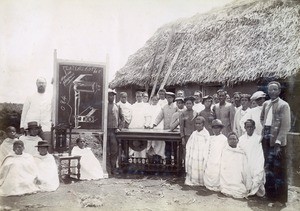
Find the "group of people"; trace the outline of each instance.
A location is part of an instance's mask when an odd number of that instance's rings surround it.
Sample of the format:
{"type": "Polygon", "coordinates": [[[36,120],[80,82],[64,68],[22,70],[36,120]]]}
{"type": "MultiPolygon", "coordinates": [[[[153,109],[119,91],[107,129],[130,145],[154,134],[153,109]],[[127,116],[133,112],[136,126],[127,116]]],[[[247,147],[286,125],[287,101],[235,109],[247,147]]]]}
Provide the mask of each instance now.
{"type": "MultiPolygon", "coordinates": [[[[202,92],[197,90],[192,96],[185,96],[184,90],[179,90],[176,94],[163,89],[159,90],[157,95],[149,97],[147,92],[136,91],[136,103],[130,104],[127,100],[127,92],[119,93],[120,101],[115,104],[115,98],[117,94],[114,90],[108,90],[107,139],[107,173],[112,174],[118,173],[117,165],[118,157],[118,142],[116,138],[116,133],[124,128],[129,129],[161,129],[170,131],[179,130],[181,138],[181,155],[186,173],[185,184],[190,185],[200,185],[214,191],[220,191],[224,194],[239,198],[246,197],[250,195],[266,196],[284,204],[287,200],[287,178],[286,155],[287,134],[290,128],[290,109],[288,103],[280,99],[281,87],[280,83],[273,81],[268,84],[267,92],[258,91],[250,95],[237,92],[230,98],[225,90],[221,89],[214,96],[202,96],[202,92]],[[266,101],[266,94],[271,98],[266,101]]],[[[22,113],[21,124],[21,130],[27,125],[27,134],[16,138],[16,130],[13,126],[7,128],[7,137],[0,146],[0,196],[17,195],[39,191],[51,191],[56,190],[59,184],[56,164],[53,155],[48,153],[49,143],[49,124],[50,120],[49,107],[42,104],[49,98],[44,96],[46,85],[46,80],[40,77],[37,81],[37,93],[27,99],[22,113]],[[46,131],[41,130],[45,125],[46,131]]],[[[81,155],[81,179],[103,179],[103,171],[99,162],[92,152],[90,148],[85,147],[85,139],[78,138],[71,155],[81,155]]],[[[155,155],[170,164],[172,159],[177,156],[174,144],[167,141],[149,141],[146,147],[138,151],[132,146],[129,153],[130,157],[144,158],[155,155]]]]}
{"type": "MultiPolygon", "coordinates": [[[[266,196],[283,204],[287,202],[287,180],[285,150],[287,133],[290,129],[290,109],[288,103],[279,98],[281,91],[281,84],[273,80],[267,85],[268,92],[258,91],[251,95],[237,92],[230,98],[225,90],[221,89],[214,96],[202,96],[202,91],[195,91],[193,96],[185,96],[184,91],[179,89],[176,94],[163,89],[159,90],[157,95],[149,98],[147,92],[136,91],[136,103],[130,104],[127,100],[127,92],[120,92],[120,100],[117,104],[114,101],[117,94],[114,90],[109,90],[108,123],[108,143],[109,147],[108,156],[109,163],[112,175],[116,169],[117,153],[117,142],[115,133],[123,128],[134,129],[162,129],[170,131],[179,130],[182,140],[182,155],[184,159],[186,172],[186,185],[204,185],[209,189],[239,198],[251,195],[266,196]],[[266,101],[267,93],[270,99],[266,101]]],[[[157,155],[169,162],[174,151],[170,142],[158,141],[148,141],[147,147],[140,151],[130,150],[130,156],[144,158],[151,154],[157,155]]]]}

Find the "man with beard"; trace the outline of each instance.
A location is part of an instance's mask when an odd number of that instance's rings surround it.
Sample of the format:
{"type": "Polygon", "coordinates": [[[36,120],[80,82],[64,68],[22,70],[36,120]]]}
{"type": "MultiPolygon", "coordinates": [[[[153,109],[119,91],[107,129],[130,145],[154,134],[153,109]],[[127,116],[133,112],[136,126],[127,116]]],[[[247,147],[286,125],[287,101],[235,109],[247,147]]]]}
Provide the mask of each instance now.
{"type": "Polygon", "coordinates": [[[43,139],[46,140],[51,140],[51,134],[50,136],[51,126],[51,105],[52,95],[47,92],[46,93],[46,88],[47,84],[46,79],[42,77],[40,77],[36,80],[37,92],[27,97],[27,98],[23,106],[21,117],[21,121],[20,125],[21,133],[24,133],[24,129],[28,122],[31,122],[36,121],[43,131],[43,133],[38,135],[43,139]]]}

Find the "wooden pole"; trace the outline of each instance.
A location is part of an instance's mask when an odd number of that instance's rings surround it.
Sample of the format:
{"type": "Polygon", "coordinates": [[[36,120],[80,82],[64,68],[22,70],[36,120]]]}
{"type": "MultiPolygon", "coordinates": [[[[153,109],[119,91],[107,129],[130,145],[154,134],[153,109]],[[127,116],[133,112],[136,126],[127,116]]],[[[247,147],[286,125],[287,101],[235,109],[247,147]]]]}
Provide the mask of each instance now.
{"type": "Polygon", "coordinates": [[[182,42],[177,51],[175,56],[174,57],[168,70],[161,85],[159,89],[163,89],[165,85],[170,74],[173,67],[176,62],[179,55],[184,45],[184,42],[182,42]]]}
{"type": "Polygon", "coordinates": [[[157,75],[155,81],[153,85],[152,91],[150,96],[150,100],[151,98],[154,94],[158,81],[160,74],[162,70],[163,65],[164,65],[167,54],[168,53],[172,38],[174,34],[174,29],[173,27],[170,35],[170,36],[168,40],[167,45],[165,49],[164,54],[159,67],[157,75]]]}

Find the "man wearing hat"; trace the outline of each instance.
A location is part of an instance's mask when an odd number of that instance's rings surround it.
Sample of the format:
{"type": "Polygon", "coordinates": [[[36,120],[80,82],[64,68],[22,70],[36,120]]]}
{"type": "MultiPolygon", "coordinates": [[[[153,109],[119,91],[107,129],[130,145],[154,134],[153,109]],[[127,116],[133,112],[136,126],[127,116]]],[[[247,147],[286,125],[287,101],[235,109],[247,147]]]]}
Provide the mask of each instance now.
{"type": "Polygon", "coordinates": [[[34,156],[34,155],[38,155],[38,152],[35,147],[38,143],[39,141],[43,141],[42,140],[38,135],[41,128],[40,127],[36,121],[31,121],[33,122],[28,122],[27,125],[28,135],[23,135],[19,137],[20,140],[24,142],[24,148],[25,146],[24,152],[27,153],[28,153],[34,156]]]}
{"type": "MultiPolygon", "coordinates": [[[[171,120],[174,113],[177,112],[178,108],[177,107],[174,103],[175,94],[172,92],[166,92],[166,97],[168,104],[164,106],[158,115],[155,120],[155,122],[152,127],[156,127],[162,120],[164,123],[164,130],[170,130],[171,120]]],[[[165,152],[167,160],[170,161],[171,157],[171,148],[172,146],[170,142],[166,142],[165,152]]]]}
{"type": "Polygon", "coordinates": [[[221,157],[223,149],[227,146],[227,138],[221,132],[224,127],[223,123],[219,119],[215,119],[212,121],[212,125],[213,135],[211,136],[207,145],[207,153],[206,168],[204,174],[204,184],[207,189],[214,191],[220,191],[220,173],[221,157]]]}
{"type": "Polygon", "coordinates": [[[54,158],[53,155],[52,155],[48,153],[48,149],[50,146],[47,141],[39,141],[37,145],[34,147],[37,147],[37,152],[38,150],[39,154],[34,156],[34,159],[37,166],[38,172],[38,186],[41,192],[42,191],[55,191],[59,186],[59,182],[57,166],[54,158]]]}
{"type": "Polygon", "coordinates": [[[121,114],[121,110],[119,106],[118,106],[114,103],[116,92],[113,90],[109,89],[108,92],[108,101],[107,132],[107,170],[108,174],[112,174],[117,173],[116,166],[116,164],[118,156],[118,145],[116,137],[116,132],[122,129],[124,121],[123,117],[121,114]]]}
{"type": "Polygon", "coordinates": [[[246,120],[247,119],[252,119],[255,123],[255,131],[254,131],[257,135],[261,135],[263,127],[260,120],[260,116],[262,109],[262,105],[265,101],[266,94],[262,91],[258,91],[254,93],[253,94],[250,99],[251,101],[255,101],[257,105],[257,106],[251,109],[250,110],[247,114],[246,120]]]}
{"type": "Polygon", "coordinates": [[[50,139],[51,124],[52,102],[52,95],[51,93],[46,91],[47,82],[45,78],[41,77],[40,77],[36,79],[37,92],[27,97],[24,103],[21,116],[21,120],[20,125],[21,133],[23,133],[26,126],[28,122],[36,121],[42,128],[43,132],[42,134],[38,134],[43,138],[51,140],[50,139]]]}

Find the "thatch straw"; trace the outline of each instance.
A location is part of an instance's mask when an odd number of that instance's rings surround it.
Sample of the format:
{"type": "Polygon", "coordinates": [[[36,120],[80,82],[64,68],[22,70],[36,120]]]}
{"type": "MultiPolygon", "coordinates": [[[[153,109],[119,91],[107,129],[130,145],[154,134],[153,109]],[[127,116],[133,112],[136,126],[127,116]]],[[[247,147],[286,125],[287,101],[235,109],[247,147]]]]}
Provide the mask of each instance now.
{"type": "Polygon", "coordinates": [[[198,14],[190,18],[176,21],[162,27],[146,42],[145,46],[129,57],[127,64],[116,73],[116,78],[109,84],[113,88],[129,85],[146,86],[152,86],[172,27],[175,31],[159,81],[161,83],[168,68],[181,43],[184,42],[184,46],[165,85],[170,86],[191,83],[222,83],[227,85],[247,81],[254,81],[262,77],[283,78],[296,74],[300,69],[300,5],[300,1],[275,0],[259,1],[246,1],[233,3],[224,7],[205,14],[198,14]],[[155,53],[157,53],[153,70],[151,68],[155,53]]]}

